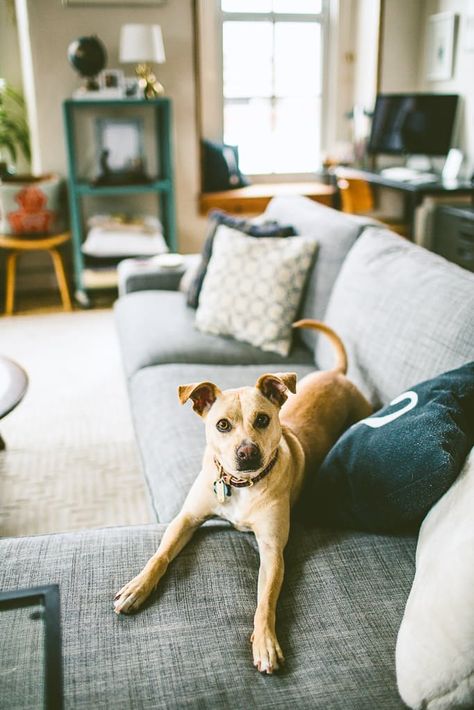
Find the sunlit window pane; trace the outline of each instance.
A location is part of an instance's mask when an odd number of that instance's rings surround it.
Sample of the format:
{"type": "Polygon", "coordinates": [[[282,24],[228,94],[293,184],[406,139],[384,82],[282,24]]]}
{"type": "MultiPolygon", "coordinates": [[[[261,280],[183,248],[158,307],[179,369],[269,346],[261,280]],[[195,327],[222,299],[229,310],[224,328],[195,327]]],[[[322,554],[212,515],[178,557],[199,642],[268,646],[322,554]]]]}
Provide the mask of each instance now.
{"type": "Polygon", "coordinates": [[[279,22],[275,24],[275,96],[312,96],[319,95],[321,88],[320,70],[321,44],[320,27],[319,23],[279,22]]]}
{"type": "Polygon", "coordinates": [[[272,172],[281,173],[304,172],[310,172],[315,170],[318,163],[320,139],[319,98],[307,99],[280,99],[276,101],[274,112],[274,132],[273,136],[274,144],[272,172]]]}
{"type": "MultiPolygon", "coordinates": [[[[322,4],[321,0],[273,0],[273,11],[275,12],[299,14],[302,13],[320,13],[322,9],[322,4]]],[[[234,4],[239,4],[238,0],[235,0],[234,4]]]]}
{"type": "Polygon", "coordinates": [[[233,145],[239,145],[239,167],[245,173],[252,174],[272,172],[272,152],[273,148],[271,99],[252,99],[247,102],[241,103],[226,102],[224,108],[224,142],[233,145]]]}
{"type": "Polygon", "coordinates": [[[223,90],[225,98],[233,98],[255,96],[270,97],[273,91],[272,70],[273,33],[271,22],[223,22],[223,90]]]}
{"type": "MultiPolygon", "coordinates": [[[[221,0],[221,7],[224,12],[252,12],[256,13],[269,12],[272,10],[272,0],[221,0]]],[[[291,5],[291,0],[289,0],[289,1],[291,5]]]]}
{"type": "Polygon", "coordinates": [[[279,99],[274,101],[254,99],[244,102],[226,102],[224,110],[225,142],[239,147],[239,157],[240,167],[244,173],[252,174],[306,172],[315,171],[319,157],[320,133],[319,117],[320,109],[320,99],[312,99],[279,99]]]}

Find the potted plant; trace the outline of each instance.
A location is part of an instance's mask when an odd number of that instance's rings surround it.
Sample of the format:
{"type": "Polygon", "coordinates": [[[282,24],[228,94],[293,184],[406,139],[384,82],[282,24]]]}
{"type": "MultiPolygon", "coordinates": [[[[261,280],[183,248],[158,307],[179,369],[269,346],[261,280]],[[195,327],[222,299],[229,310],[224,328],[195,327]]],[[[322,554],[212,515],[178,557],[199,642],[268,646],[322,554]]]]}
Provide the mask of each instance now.
{"type": "Polygon", "coordinates": [[[21,152],[29,165],[31,158],[30,139],[24,100],[21,94],[12,87],[8,85],[4,79],[0,79],[0,179],[7,179],[14,175],[19,152],[21,152]]]}
{"type": "Polygon", "coordinates": [[[29,165],[31,158],[30,137],[24,100],[21,94],[8,84],[4,79],[0,79],[0,234],[46,234],[59,231],[61,177],[54,174],[36,176],[29,174],[16,174],[16,166],[21,153],[29,165]]]}

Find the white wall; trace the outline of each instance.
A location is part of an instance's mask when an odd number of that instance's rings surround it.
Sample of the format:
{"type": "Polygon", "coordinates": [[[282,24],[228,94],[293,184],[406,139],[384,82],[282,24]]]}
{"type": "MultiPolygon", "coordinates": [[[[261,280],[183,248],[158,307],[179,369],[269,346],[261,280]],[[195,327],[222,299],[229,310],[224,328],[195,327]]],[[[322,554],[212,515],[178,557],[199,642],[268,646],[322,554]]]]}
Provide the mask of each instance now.
{"type": "MultiPolygon", "coordinates": [[[[16,23],[13,8],[4,0],[0,0],[0,78],[6,79],[6,81],[18,91],[22,91],[22,75],[16,23]]],[[[19,172],[23,172],[29,168],[21,153],[19,153],[17,167],[19,172]]]]}
{"type": "Polygon", "coordinates": [[[384,0],[383,33],[381,57],[380,92],[404,92],[417,90],[420,37],[420,24],[424,0],[384,0]]]}
{"type": "MultiPolygon", "coordinates": [[[[192,0],[169,0],[163,6],[111,7],[98,6],[80,7],[64,7],[59,0],[24,0],[27,7],[35,84],[38,131],[39,167],[42,172],[55,171],[66,175],[65,143],[61,109],[62,103],[80,85],[80,79],[69,64],[67,58],[67,48],[71,41],[82,35],[97,34],[107,47],[109,68],[119,68],[118,57],[119,34],[121,25],[131,22],[161,24],[166,54],[166,63],[158,68],[158,77],[164,85],[166,95],[172,99],[174,118],[174,146],[179,246],[182,251],[192,251],[199,248],[203,237],[203,224],[197,213],[197,197],[199,189],[199,180],[196,120],[196,93],[194,75],[192,0]]],[[[133,66],[126,66],[126,73],[133,76],[133,66]]],[[[123,203],[117,208],[123,210],[123,203]]]]}
{"type": "Polygon", "coordinates": [[[21,69],[19,52],[14,14],[5,0],[0,0],[0,77],[4,78],[17,89],[21,88],[21,69]]]}
{"type": "Polygon", "coordinates": [[[420,91],[446,93],[457,93],[464,97],[460,112],[460,120],[455,141],[456,145],[462,149],[466,157],[464,169],[467,176],[474,170],[474,51],[468,51],[465,46],[468,17],[474,17],[474,0],[384,0],[385,10],[381,63],[381,79],[380,90],[387,92],[420,91]],[[449,10],[458,14],[453,78],[445,81],[431,81],[427,80],[428,20],[431,15],[449,10]]]}
{"type": "Polygon", "coordinates": [[[425,0],[422,16],[422,29],[419,53],[419,63],[418,86],[420,90],[444,93],[457,93],[465,97],[461,108],[457,139],[457,144],[466,155],[464,170],[469,176],[474,170],[474,49],[468,50],[466,46],[466,35],[469,16],[474,19],[474,0],[425,0]],[[427,73],[428,20],[431,15],[446,11],[457,13],[458,17],[454,61],[454,69],[452,78],[445,81],[428,81],[426,77],[427,73]]]}

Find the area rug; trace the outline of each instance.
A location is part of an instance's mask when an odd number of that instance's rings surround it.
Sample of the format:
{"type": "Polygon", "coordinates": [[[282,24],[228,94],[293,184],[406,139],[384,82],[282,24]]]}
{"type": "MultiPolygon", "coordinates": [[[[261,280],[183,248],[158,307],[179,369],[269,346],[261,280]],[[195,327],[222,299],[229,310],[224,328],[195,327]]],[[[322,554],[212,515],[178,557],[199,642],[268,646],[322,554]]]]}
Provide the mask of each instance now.
{"type": "Polygon", "coordinates": [[[21,404],[0,423],[0,429],[8,449],[0,454],[0,536],[17,536],[103,526],[135,524],[153,521],[140,468],[139,455],[135,444],[118,344],[114,328],[112,310],[104,310],[38,315],[23,315],[0,319],[0,353],[14,359],[26,369],[30,380],[28,392],[21,404]]]}

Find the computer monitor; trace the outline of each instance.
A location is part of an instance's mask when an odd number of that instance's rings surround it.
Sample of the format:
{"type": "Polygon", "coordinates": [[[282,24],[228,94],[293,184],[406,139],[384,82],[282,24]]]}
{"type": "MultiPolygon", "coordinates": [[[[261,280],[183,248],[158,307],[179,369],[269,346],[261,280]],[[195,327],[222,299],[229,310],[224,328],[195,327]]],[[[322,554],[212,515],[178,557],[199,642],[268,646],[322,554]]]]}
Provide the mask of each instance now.
{"type": "Polygon", "coordinates": [[[379,94],[376,99],[368,148],[370,154],[414,155],[441,156],[446,155],[450,149],[458,99],[458,95],[410,93],[411,94],[379,94]]]}

